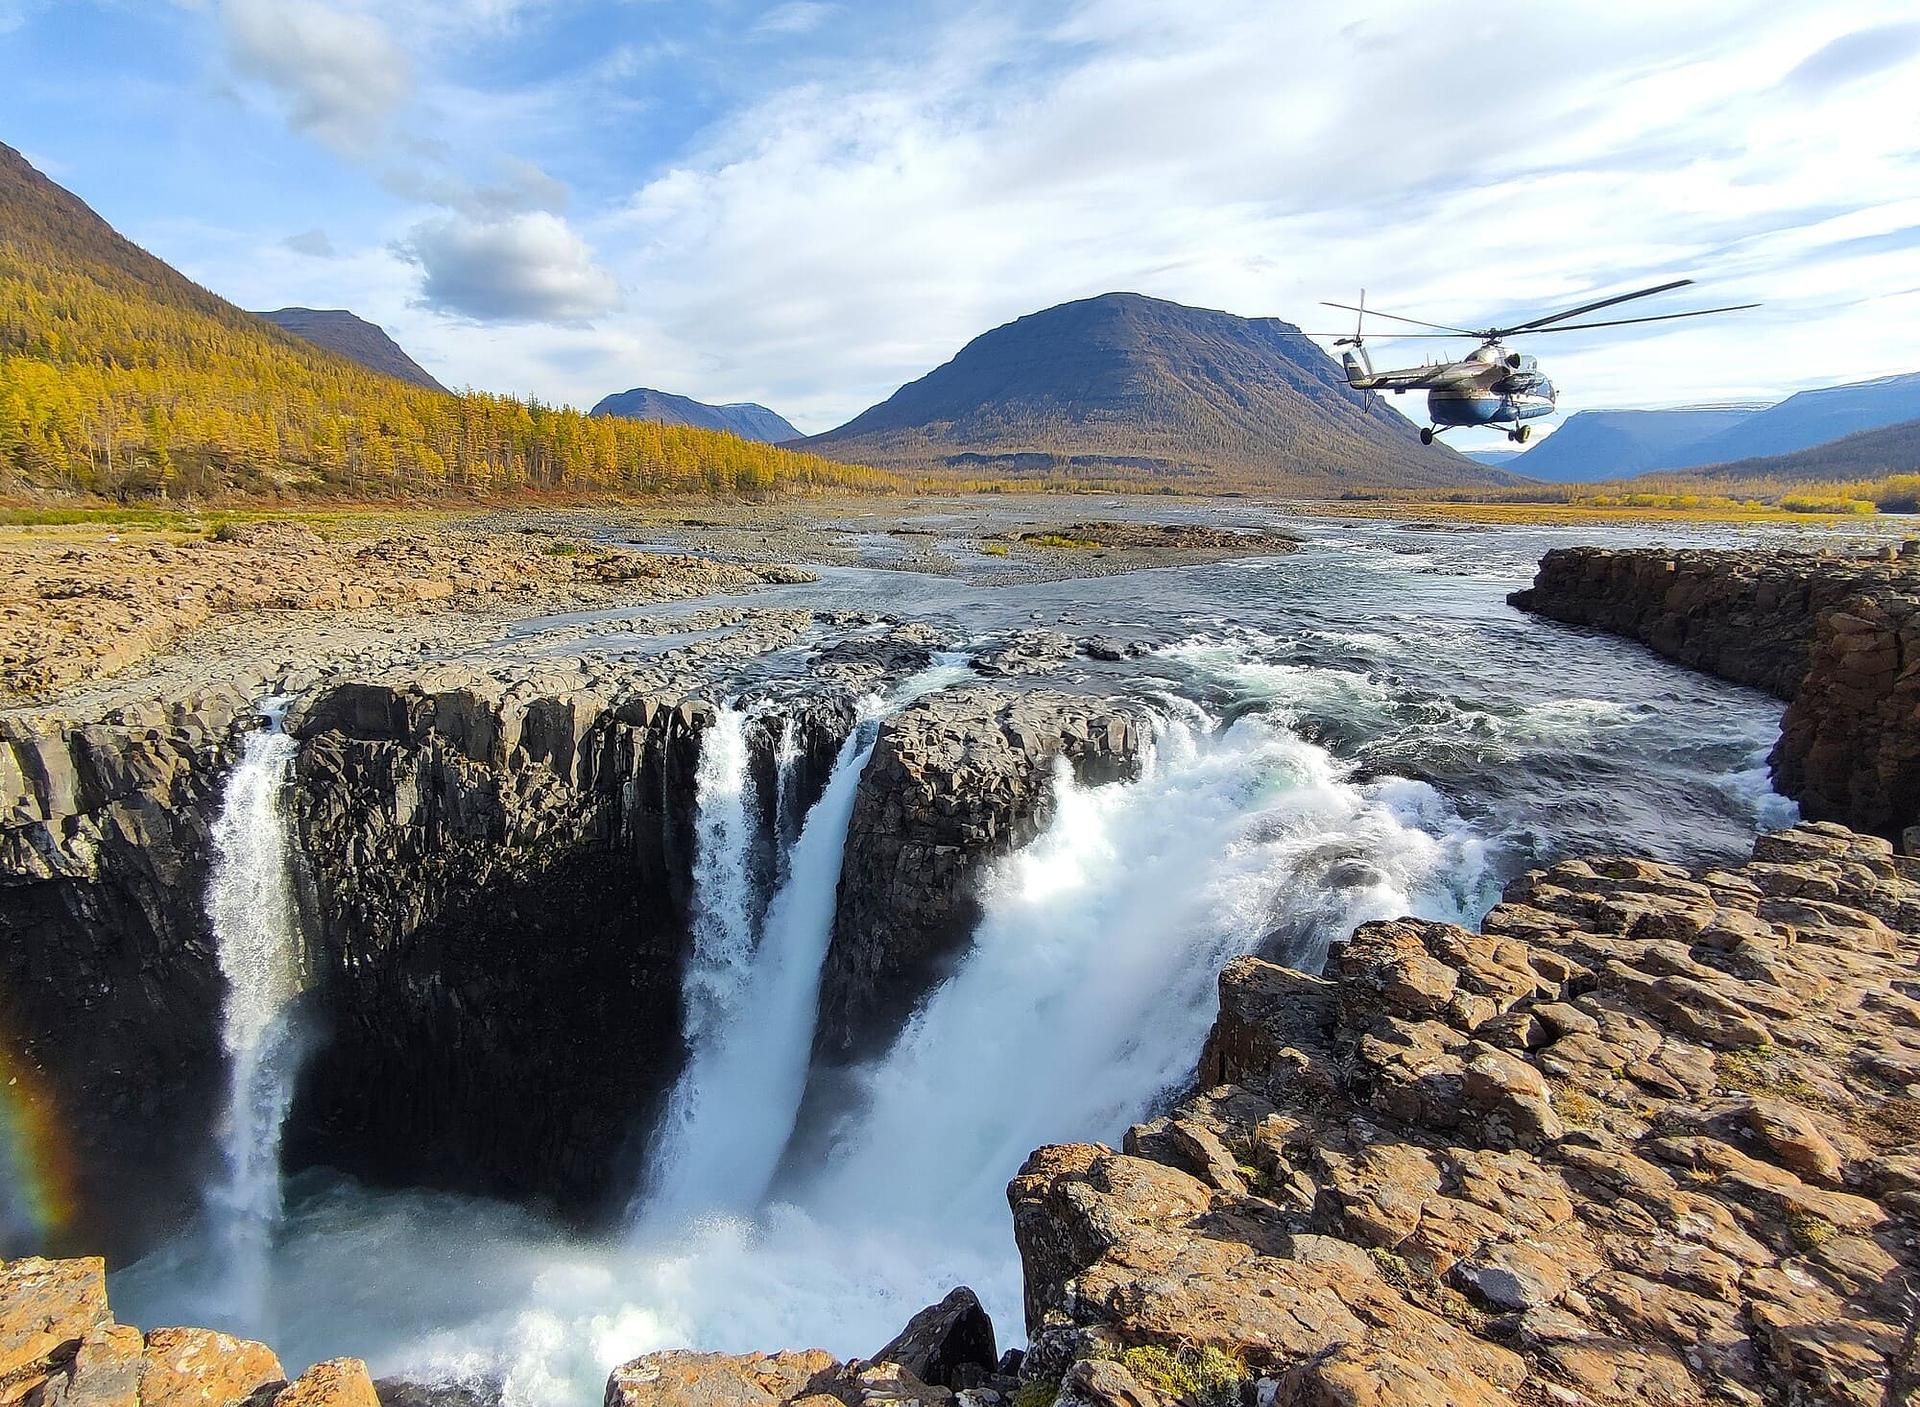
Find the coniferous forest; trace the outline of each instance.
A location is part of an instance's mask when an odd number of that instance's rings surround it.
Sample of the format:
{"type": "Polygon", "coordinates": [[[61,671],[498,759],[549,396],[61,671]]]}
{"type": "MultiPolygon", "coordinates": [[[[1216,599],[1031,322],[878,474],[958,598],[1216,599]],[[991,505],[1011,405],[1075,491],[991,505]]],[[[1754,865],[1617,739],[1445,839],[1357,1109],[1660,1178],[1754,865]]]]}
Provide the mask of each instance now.
{"type": "Polygon", "coordinates": [[[86,205],[33,169],[19,153],[0,144],[0,494],[64,493],[115,498],[325,497],[354,498],[477,496],[535,491],[564,494],[697,492],[744,493],[890,486],[886,474],[711,431],[587,415],[570,408],[471,390],[449,395],[374,373],[285,332],[200,287],[116,233],[86,205]]]}

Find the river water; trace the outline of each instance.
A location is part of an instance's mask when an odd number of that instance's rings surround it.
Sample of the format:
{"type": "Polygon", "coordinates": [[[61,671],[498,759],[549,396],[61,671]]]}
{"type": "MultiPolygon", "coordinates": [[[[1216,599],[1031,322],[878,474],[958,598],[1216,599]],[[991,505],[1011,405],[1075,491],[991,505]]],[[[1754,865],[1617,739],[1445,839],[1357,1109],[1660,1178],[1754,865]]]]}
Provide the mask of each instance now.
{"type": "MultiPolygon", "coordinates": [[[[662,1346],[740,1350],[811,1346],[864,1356],[957,1282],[979,1291],[1008,1344],[1021,1341],[1019,1273],[1002,1188],[1029,1149],[1046,1141],[1117,1138],[1182,1084],[1212,1016],[1214,974],[1229,956],[1257,949],[1312,967],[1360,921],[1410,912],[1473,923],[1512,874],[1557,856],[1615,849],[1692,862],[1744,854],[1756,831],[1788,823],[1793,807],[1769,790],[1764,763],[1782,712],[1775,700],[1682,671],[1629,644],[1520,615],[1504,604],[1547,547],[1573,541],[1641,542],[1648,535],[1624,530],[1417,530],[1397,525],[1314,522],[1301,551],[1286,556],[1003,588],[862,568],[824,568],[820,583],[761,592],[751,604],[892,611],[941,626],[964,648],[983,649],[1023,627],[1113,636],[1145,651],[1123,664],[1074,663],[1059,683],[1139,696],[1160,720],[1146,775],[1136,784],[1083,791],[1060,777],[1056,816],[1035,843],[992,868],[974,948],[858,1082],[860,1095],[814,1165],[768,1186],[804,1076],[814,988],[853,768],[871,733],[856,735],[815,813],[781,826],[789,852],[757,867],[773,892],[742,893],[739,855],[695,857],[702,967],[696,1058],[670,1105],[679,1124],[623,1230],[593,1239],[566,1234],[534,1211],[439,1194],[375,1192],[317,1171],[292,1179],[262,1285],[287,1367],[344,1353],[368,1357],[376,1372],[479,1385],[515,1404],[597,1403],[612,1364],[662,1346]]],[[[181,1245],[117,1276],[115,1306],[130,1323],[176,1322],[203,1311],[198,1250],[181,1245]]],[[[747,832],[737,727],[717,729],[700,778],[699,844],[738,850],[747,832]]],[[[523,634],[592,623],[591,612],[527,622],[523,634]]],[[[758,675],[804,672],[803,654],[762,663],[758,675]]]]}

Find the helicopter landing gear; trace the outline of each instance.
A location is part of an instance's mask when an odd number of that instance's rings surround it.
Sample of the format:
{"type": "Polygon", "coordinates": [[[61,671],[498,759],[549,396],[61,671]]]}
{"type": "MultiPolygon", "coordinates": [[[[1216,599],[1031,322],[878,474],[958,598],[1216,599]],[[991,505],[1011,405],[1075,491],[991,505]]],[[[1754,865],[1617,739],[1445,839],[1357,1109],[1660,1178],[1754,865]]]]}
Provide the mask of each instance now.
{"type": "Polygon", "coordinates": [[[1532,429],[1530,425],[1520,424],[1508,433],[1513,442],[1525,445],[1531,438],[1532,429]]]}

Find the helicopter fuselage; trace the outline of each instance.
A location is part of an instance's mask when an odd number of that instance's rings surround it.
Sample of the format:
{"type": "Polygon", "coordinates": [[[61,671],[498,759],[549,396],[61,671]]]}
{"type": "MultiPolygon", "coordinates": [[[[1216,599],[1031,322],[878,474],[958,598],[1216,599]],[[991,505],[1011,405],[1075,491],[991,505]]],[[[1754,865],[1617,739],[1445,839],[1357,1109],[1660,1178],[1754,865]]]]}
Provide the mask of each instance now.
{"type": "Polygon", "coordinates": [[[1428,393],[1428,410],[1431,421],[1437,425],[1467,426],[1518,422],[1548,415],[1556,408],[1556,393],[1550,381],[1539,372],[1515,372],[1487,383],[1432,388],[1428,393]]]}
{"type": "Polygon", "coordinates": [[[1401,393],[1426,390],[1429,416],[1435,426],[1513,425],[1554,412],[1557,392],[1531,355],[1511,352],[1498,343],[1488,343],[1461,360],[1381,372],[1374,371],[1363,349],[1348,352],[1345,361],[1349,383],[1357,388],[1401,393]]]}

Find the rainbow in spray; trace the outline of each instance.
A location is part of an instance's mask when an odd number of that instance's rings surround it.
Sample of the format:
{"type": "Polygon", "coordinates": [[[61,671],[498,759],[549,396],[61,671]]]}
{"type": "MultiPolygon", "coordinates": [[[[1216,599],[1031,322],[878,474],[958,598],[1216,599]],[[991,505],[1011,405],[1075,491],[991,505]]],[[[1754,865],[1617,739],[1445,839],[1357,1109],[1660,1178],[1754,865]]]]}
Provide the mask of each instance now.
{"type": "Polygon", "coordinates": [[[72,1159],[60,1133],[61,1125],[54,1102],[36,1073],[18,1054],[11,1042],[0,1040],[0,1254],[12,1255],[44,1249],[72,1223],[76,1207],[72,1159]]]}

